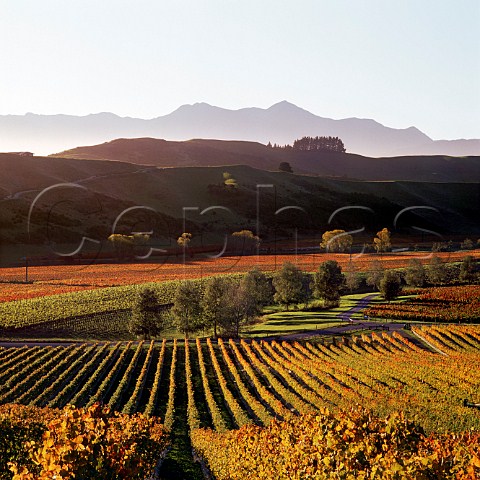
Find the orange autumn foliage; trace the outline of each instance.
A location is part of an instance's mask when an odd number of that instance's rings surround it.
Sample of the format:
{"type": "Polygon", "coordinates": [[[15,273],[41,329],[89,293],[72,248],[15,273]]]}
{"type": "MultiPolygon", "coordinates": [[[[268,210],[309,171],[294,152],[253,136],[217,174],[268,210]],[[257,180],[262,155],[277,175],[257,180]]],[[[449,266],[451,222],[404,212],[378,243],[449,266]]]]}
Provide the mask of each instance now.
{"type": "MultiPolygon", "coordinates": [[[[0,268],[0,302],[5,302],[83,290],[90,290],[104,287],[197,278],[219,274],[248,272],[254,266],[265,272],[273,271],[287,261],[294,261],[302,270],[313,272],[317,270],[319,264],[328,260],[336,260],[344,270],[350,261],[350,254],[317,254],[243,256],[239,257],[222,257],[214,259],[195,259],[184,264],[178,261],[167,263],[163,258],[156,263],[101,264],[96,262],[89,265],[73,265],[33,266],[29,267],[29,279],[34,283],[20,283],[24,277],[24,267],[0,268]]],[[[421,258],[423,254],[410,252],[401,254],[387,253],[383,254],[381,260],[384,268],[397,268],[406,267],[411,258],[421,258]]],[[[370,268],[372,260],[379,259],[377,254],[365,254],[353,260],[358,271],[366,271],[370,268]]],[[[465,252],[443,252],[435,254],[445,262],[459,261],[465,256],[465,252]]],[[[476,252],[472,256],[480,257],[480,253],[476,252]]],[[[428,264],[428,258],[421,261],[428,264]]]]}

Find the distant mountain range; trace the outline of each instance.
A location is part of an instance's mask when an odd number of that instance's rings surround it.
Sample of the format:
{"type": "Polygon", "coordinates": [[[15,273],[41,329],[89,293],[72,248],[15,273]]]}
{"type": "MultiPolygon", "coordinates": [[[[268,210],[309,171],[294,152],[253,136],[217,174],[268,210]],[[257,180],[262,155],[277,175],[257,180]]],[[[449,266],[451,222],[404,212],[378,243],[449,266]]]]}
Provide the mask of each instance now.
{"type": "Polygon", "coordinates": [[[348,152],[374,157],[384,157],[404,155],[452,155],[457,156],[480,155],[480,139],[433,140],[416,128],[397,129],[387,127],[371,119],[352,118],[336,120],[315,115],[286,101],[282,101],[266,109],[256,108],[245,108],[237,110],[230,110],[201,103],[182,106],[170,114],[149,120],[118,116],[111,113],[101,113],[84,116],[27,114],[22,116],[10,115],[0,116],[0,151],[30,151],[36,154],[46,154],[68,149],[75,146],[96,144],[119,138],[153,137],[171,140],[186,140],[196,138],[228,140],[245,140],[263,143],[291,144],[296,138],[304,136],[337,136],[342,139],[348,152]]]}

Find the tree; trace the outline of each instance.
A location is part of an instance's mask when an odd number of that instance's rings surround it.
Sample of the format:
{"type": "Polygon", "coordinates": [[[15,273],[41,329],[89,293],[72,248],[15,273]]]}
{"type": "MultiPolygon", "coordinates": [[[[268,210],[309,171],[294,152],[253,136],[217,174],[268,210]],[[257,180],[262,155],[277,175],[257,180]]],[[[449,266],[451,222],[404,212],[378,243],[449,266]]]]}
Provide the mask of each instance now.
{"type": "Polygon", "coordinates": [[[273,298],[271,283],[263,273],[256,268],[251,270],[241,279],[239,284],[231,284],[227,299],[229,314],[223,327],[225,332],[239,337],[241,326],[251,322],[262,312],[263,306],[271,303],[273,298]]]}
{"type": "Polygon", "coordinates": [[[246,290],[245,285],[239,284],[236,285],[232,284],[229,289],[228,294],[228,316],[225,317],[222,326],[222,331],[229,336],[239,337],[241,326],[248,321],[247,311],[249,308],[250,299],[246,290]]]}
{"type": "Polygon", "coordinates": [[[391,241],[390,237],[391,235],[390,231],[386,228],[383,228],[381,231],[377,232],[376,236],[373,241],[374,243],[374,247],[378,254],[379,253],[380,253],[388,251],[391,247],[391,241]]]}
{"type": "Polygon", "coordinates": [[[291,304],[301,302],[305,297],[303,290],[303,273],[298,267],[289,262],[285,262],[280,270],[274,275],[272,283],[275,289],[274,301],[287,307],[291,304]]]}
{"type": "Polygon", "coordinates": [[[413,258],[409,260],[408,266],[406,270],[405,280],[407,284],[412,287],[423,287],[425,280],[425,270],[422,264],[419,259],[413,258]]]}
{"type": "Polygon", "coordinates": [[[349,251],[353,242],[353,237],[345,232],[345,230],[337,229],[330,231],[326,231],[322,236],[322,241],[320,245],[321,247],[326,249],[327,252],[342,252],[349,251]]]}
{"type": "Polygon", "coordinates": [[[344,285],[345,279],[340,266],[336,261],[329,260],[321,263],[318,270],[314,276],[312,290],[313,288],[313,295],[317,298],[323,299],[325,306],[338,306],[339,304],[341,287],[344,285]]]}
{"type": "Polygon", "coordinates": [[[177,244],[182,247],[187,248],[191,241],[192,235],[193,234],[185,232],[181,234],[181,235],[177,240],[177,244]]]}
{"type": "Polygon", "coordinates": [[[231,292],[231,282],[228,278],[220,276],[213,276],[207,282],[201,304],[205,324],[213,329],[214,337],[217,338],[218,326],[224,325],[228,322],[228,318],[230,313],[229,308],[229,300],[231,292]]]}
{"type": "Polygon", "coordinates": [[[279,171],[290,173],[293,173],[293,170],[289,162],[281,162],[278,167],[279,171]]]}
{"type": "Polygon", "coordinates": [[[161,306],[155,293],[151,288],[146,287],[137,294],[134,300],[132,311],[132,315],[128,327],[129,331],[134,335],[149,339],[158,335],[166,326],[166,312],[161,310],[161,306]]]}
{"type": "Polygon", "coordinates": [[[439,285],[443,283],[447,280],[447,271],[445,265],[439,257],[433,256],[430,260],[427,271],[426,275],[429,282],[434,285],[439,285]]]}
{"type": "Polygon", "coordinates": [[[357,290],[361,286],[362,278],[356,267],[353,262],[349,262],[346,266],[344,274],[345,280],[345,285],[350,292],[357,290]]]}
{"type": "Polygon", "coordinates": [[[224,186],[228,188],[236,188],[237,186],[237,182],[229,172],[224,172],[223,175],[224,182],[224,186]]]}
{"type": "Polygon", "coordinates": [[[390,301],[396,298],[400,294],[401,290],[401,281],[399,276],[397,273],[390,270],[386,270],[380,284],[380,291],[382,295],[385,300],[390,301]]]}
{"type": "Polygon", "coordinates": [[[384,275],[384,268],[382,264],[379,260],[373,260],[370,264],[366,280],[367,285],[375,287],[378,290],[380,286],[380,283],[384,275]]]}
{"type": "Polygon", "coordinates": [[[327,151],[344,153],[346,150],[342,140],[338,137],[324,136],[318,136],[314,137],[306,136],[302,138],[295,140],[293,144],[293,150],[310,151],[327,151]]]}
{"type": "MultiPolygon", "coordinates": [[[[185,258],[185,254],[188,249],[190,242],[191,242],[192,234],[187,232],[185,232],[181,234],[181,236],[177,238],[177,243],[183,250],[184,260],[185,258]]],[[[193,256],[192,252],[190,256],[193,256]]]]}
{"type": "Polygon", "coordinates": [[[240,251],[242,255],[248,252],[252,253],[256,251],[259,246],[261,242],[260,238],[258,236],[254,235],[252,231],[248,230],[240,230],[242,231],[233,232],[232,237],[236,240],[238,239],[240,245],[237,246],[240,248],[234,248],[235,251],[240,251]]]}
{"type": "Polygon", "coordinates": [[[198,287],[192,281],[181,281],[178,285],[174,295],[173,306],[171,311],[172,317],[178,331],[184,334],[186,338],[192,333],[196,332],[204,327],[201,304],[202,296],[198,287]]]}
{"type": "Polygon", "coordinates": [[[273,301],[273,292],[272,281],[266,277],[266,275],[256,267],[254,267],[242,278],[241,283],[245,288],[248,294],[253,300],[254,309],[256,310],[260,309],[264,306],[271,304],[273,301]]]}
{"type": "Polygon", "coordinates": [[[466,283],[470,283],[476,281],[476,263],[474,258],[470,254],[469,256],[464,257],[461,264],[460,269],[459,276],[459,280],[466,283]]]}
{"type": "Polygon", "coordinates": [[[469,238],[467,238],[461,243],[460,248],[464,250],[470,250],[474,249],[474,242],[469,238]]]}

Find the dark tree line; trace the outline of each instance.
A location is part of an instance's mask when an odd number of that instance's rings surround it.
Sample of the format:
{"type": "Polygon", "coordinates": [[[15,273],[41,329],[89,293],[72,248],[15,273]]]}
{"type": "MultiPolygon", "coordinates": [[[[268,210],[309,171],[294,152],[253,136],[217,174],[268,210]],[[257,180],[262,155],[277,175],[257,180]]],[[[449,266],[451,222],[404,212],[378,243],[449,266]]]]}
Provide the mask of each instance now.
{"type": "Polygon", "coordinates": [[[242,326],[251,323],[261,312],[264,306],[273,302],[273,292],[271,281],[265,275],[257,269],[252,269],[239,279],[225,276],[213,277],[207,280],[204,290],[196,282],[187,280],[178,283],[173,299],[173,303],[171,309],[162,309],[160,303],[153,290],[146,288],[140,291],[134,301],[129,329],[131,334],[145,338],[152,338],[173,327],[186,337],[201,330],[212,329],[215,337],[219,334],[238,337],[242,326]]]}
{"type": "Polygon", "coordinates": [[[134,302],[129,330],[134,335],[146,338],[156,337],[164,331],[173,327],[187,337],[192,334],[202,330],[212,330],[215,337],[219,334],[237,338],[243,326],[250,324],[260,315],[264,307],[275,302],[288,308],[291,304],[308,303],[312,297],[324,300],[325,307],[338,305],[344,281],[340,266],[334,261],[328,261],[321,264],[313,277],[303,272],[294,264],[287,262],[270,278],[256,268],[252,269],[239,279],[226,276],[210,277],[202,289],[194,280],[179,282],[173,298],[173,303],[170,309],[163,309],[153,290],[147,287],[139,292],[134,302]]]}
{"type": "Polygon", "coordinates": [[[454,281],[469,284],[478,282],[480,278],[479,264],[474,257],[468,256],[463,259],[454,276],[439,257],[433,256],[426,267],[417,259],[411,259],[407,268],[402,271],[386,270],[380,261],[373,261],[365,278],[350,265],[344,275],[338,262],[330,260],[321,263],[313,275],[308,274],[292,263],[286,262],[269,278],[262,272],[254,268],[241,277],[218,276],[209,278],[202,288],[197,282],[186,280],[179,283],[175,292],[171,309],[162,306],[154,291],[148,287],[140,290],[133,305],[130,331],[133,335],[149,338],[157,336],[166,330],[173,327],[187,337],[201,330],[212,330],[215,337],[219,335],[238,337],[243,327],[252,323],[262,312],[264,306],[276,303],[283,306],[288,310],[290,306],[303,303],[305,308],[312,298],[323,300],[324,307],[334,307],[339,305],[341,293],[347,290],[354,291],[362,281],[378,290],[386,301],[394,300],[401,292],[403,283],[413,287],[422,287],[426,283],[437,286],[454,281]]]}
{"type": "Polygon", "coordinates": [[[313,137],[307,136],[300,139],[295,140],[293,144],[293,149],[303,151],[322,151],[339,152],[344,153],[346,150],[342,140],[338,137],[324,136],[319,136],[313,137]]]}

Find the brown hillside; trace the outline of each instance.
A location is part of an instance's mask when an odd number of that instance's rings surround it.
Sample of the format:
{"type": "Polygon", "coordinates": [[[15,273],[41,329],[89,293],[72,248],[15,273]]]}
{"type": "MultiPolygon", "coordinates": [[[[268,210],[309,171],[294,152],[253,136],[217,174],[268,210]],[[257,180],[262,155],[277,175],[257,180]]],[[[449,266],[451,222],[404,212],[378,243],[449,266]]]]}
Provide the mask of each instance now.
{"type": "Polygon", "coordinates": [[[281,161],[289,161],[295,173],[302,173],[362,180],[385,181],[391,180],[437,182],[480,182],[480,157],[416,156],[373,158],[347,153],[315,152],[308,152],[269,148],[262,144],[254,142],[212,140],[167,141],[151,138],[140,138],[136,139],[119,139],[98,145],[79,147],[56,154],[53,156],[78,159],[115,160],[137,164],[161,167],[196,166],[245,165],[265,170],[277,170],[281,161]]]}

